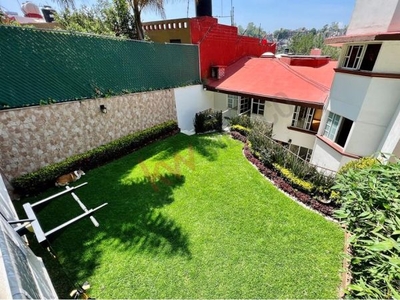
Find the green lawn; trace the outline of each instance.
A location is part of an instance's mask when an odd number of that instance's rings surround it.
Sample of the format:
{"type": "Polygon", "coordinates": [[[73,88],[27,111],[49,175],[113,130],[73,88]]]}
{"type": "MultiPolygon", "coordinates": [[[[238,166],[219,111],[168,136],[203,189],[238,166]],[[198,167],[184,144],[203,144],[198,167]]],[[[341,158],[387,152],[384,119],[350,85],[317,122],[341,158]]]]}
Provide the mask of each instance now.
{"type": "MultiPolygon", "coordinates": [[[[108,201],[108,205],[95,214],[101,226],[96,229],[89,220],[83,220],[66,229],[52,244],[63,267],[63,271],[49,259],[49,255],[41,253],[48,265],[60,298],[66,298],[69,287],[64,270],[73,281],[80,282],[89,281],[92,287],[89,291],[91,297],[102,298],[337,298],[340,281],[341,256],[344,234],[339,226],[304,208],[285,196],[263,177],[242,155],[242,144],[224,135],[187,136],[180,134],[144,148],[132,154],[97,169],[89,171],[77,184],[87,181],[89,183],[75,192],[90,209],[108,201]]],[[[81,212],[71,196],[65,196],[53,202],[39,214],[43,226],[48,229],[81,212]]],[[[61,190],[54,188],[46,194],[61,190]]],[[[31,202],[45,197],[41,196],[31,202]]]]}

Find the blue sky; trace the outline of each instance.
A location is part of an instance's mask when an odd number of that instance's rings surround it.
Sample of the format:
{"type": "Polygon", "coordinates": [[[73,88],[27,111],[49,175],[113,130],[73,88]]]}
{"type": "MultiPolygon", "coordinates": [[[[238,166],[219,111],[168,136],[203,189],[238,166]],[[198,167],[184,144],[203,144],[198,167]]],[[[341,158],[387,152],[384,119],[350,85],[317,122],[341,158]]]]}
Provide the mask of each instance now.
{"type": "MultiPolygon", "coordinates": [[[[230,16],[231,2],[234,8],[234,18],[236,25],[240,25],[246,27],[248,23],[252,22],[257,26],[261,26],[265,31],[270,32],[280,28],[296,29],[302,27],[319,29],[325,25],[334,22],[338,22],[344,25],[348,25],[355,4],[355,0],[305,0],[301,1],[297,0],[212,0],[213,4],[213,16],[230,16]]],[[[191,17],[195,17],[195,0],[168,0],[165,7],[167,19],[191,17]]],[[[26,0],[0,0],[0,6],[12,11],[22,14],[19,8],[19,3],[23,3],[26,0]]],[[[160,20],[161,18],[153,13],[144,11],[142,17],[143,21],[149,21],[160,20]]],[[[57,8],[55,1],[49,0],[30,0],[39,5],[49,5],[57,8]]],[[[90,5],[97,2],[95,0],[74,0],[78,6],[82,4],[90,5]]],[[[219,18],[219,23],[224,24],[230,24],[230,17],[219,18]]]]}

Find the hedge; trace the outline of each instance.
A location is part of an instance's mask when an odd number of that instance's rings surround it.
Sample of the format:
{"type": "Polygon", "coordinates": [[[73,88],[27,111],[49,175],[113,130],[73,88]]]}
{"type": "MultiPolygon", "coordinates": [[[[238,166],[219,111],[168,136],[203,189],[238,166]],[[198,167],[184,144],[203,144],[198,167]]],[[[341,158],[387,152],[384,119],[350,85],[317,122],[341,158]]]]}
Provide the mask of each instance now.
{"type": "Polygon", "coordinates": [[[142,131],[133,133],[114,141],[88,151],[82,154],[78,154],[70,157],[61,162],[49,165],[34,172],[23,175],[12,180],[12,184],[16,193],[22,196],[35,195],[45,190],[54,185],[55,179],[59,176],[80,168],[86,171],[98,167],[132,152],[154,141],[180,132],[176,121],[168,121],[159,125],[146,129],[142,131]]]}

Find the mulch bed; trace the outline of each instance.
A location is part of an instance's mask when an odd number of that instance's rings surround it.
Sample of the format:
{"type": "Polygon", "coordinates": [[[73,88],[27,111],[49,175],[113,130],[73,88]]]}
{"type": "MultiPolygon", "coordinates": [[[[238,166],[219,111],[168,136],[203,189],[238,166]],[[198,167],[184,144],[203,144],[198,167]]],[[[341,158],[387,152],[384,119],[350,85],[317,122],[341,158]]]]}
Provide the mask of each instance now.
{"type": "Polygon", "coordinates": [[[320,213],[325,216],[332,218],[335,207],[331,204],[326,204],[316,200],[313,196],[303,192],[296,189],[275,171],[271,169],[266,166],[256,157],[252,153],[247,144],[247,138],[236,131],[233,131],[230,133],[232,138],[242,141],[244,144],[243,152],[246,158],[266,177],[276,186],[290,196],[310,208],[320,213]]]}

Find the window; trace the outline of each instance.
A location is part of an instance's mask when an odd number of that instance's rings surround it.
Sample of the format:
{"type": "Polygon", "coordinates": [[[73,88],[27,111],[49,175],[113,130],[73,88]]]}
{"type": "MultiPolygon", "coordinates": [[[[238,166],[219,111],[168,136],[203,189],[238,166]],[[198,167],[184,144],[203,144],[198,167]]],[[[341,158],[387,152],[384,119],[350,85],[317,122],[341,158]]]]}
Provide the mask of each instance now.
{"type": "Polygon", "coordinates": [[[344,147],[351,129],[353,123],[354,122],[346,118],[330,112],[328,118],[323,135],[334,142],[343,147],[344,147]]]}
{"type": "Polygon", "coordinates": [[[250,110],[250,99],[248,98],[241,98],[240,101],[240,109],[239,113],[241,114],[246,112],[250,110]]]}
{"type": "Polygon", "coordinates": [[[306,130],[310,130],[313,122],[314,112],[315,114],[315,109],[313,108],[298,106],[296,106],[294,112],[291,126],[304,129],[306,130]]]}
{"type": "Polygon", "coordinates": [[[252,104],[252,113],[255,114],[264,115],[264,113],[265,101],[263,100],[257,99],[253,99],[252,104]]]}
{"type": "Polygon", "coordinates": [[[360,70],[372,71],[374,66],[381,47],[381,44],[369,44],[366,49],[365,54],[362,61],[360,68],[360,70]]]}
{"type": "Polygon", "coordinates": [[[298,156],[305,160],[309,162],[311,158],[312,153],[312,149],[307,148],[299,146],[292,144],[290,144],[289,150],[298,156]]]}
{"type": "Polygon", "coordinates": [[[362,45],[352,45],[348,47],[347,52],[344,59],[343,67],[345,68],[354,69],[358,69],[359,64],[362,53],[364,46],[362,45]]]}
{"type": "Polygon", "coordinates": [[[379,53],[382,44],[369,44],[367,45],[352,45],[348,47],[344,59],[342,66],[344,68],[360,70],[368,71],[372,71],[379,53]]]}
{"type": "Polygon", "coordinates": [[[228,108],[234,109],[237,108],[238,104],[239,96],[233,95],[228,95],[228,108]]]}

